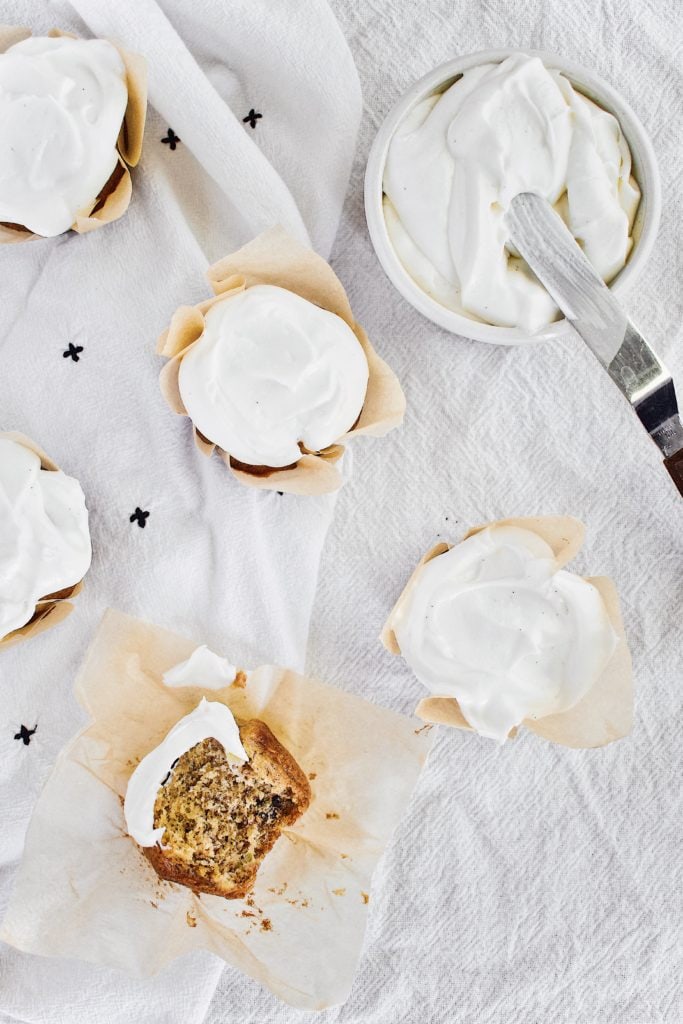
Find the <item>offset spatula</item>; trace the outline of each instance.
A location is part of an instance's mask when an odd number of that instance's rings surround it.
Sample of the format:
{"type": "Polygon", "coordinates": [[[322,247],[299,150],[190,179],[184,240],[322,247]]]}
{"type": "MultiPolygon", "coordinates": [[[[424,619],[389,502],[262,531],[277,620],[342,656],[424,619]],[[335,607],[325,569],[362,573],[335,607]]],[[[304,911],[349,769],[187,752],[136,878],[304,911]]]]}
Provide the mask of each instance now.
{"type": "Polygon", "coordinates": [[[511,241],[636,412],[642,424],[663,453],[665,466],[683,496],[683,426],[679,414],[674,386],[670,374],[621,308],[615,297],[599,276],[559,216],[545,199],[531,193],[522,193],[512,201],[506,217],[511,241]]]}

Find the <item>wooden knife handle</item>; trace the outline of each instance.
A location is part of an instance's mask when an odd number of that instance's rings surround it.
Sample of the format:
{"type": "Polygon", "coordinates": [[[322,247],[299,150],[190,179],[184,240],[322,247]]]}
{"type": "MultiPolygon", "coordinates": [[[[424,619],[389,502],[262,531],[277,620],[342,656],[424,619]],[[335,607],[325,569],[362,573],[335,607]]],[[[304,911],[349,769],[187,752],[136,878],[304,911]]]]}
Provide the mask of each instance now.
{"type": "Polygon", "coordinates": [[[683,448],[672,455],[664,459],[664,465],[668,471],[682,496],[683,494],[683,448]]]}

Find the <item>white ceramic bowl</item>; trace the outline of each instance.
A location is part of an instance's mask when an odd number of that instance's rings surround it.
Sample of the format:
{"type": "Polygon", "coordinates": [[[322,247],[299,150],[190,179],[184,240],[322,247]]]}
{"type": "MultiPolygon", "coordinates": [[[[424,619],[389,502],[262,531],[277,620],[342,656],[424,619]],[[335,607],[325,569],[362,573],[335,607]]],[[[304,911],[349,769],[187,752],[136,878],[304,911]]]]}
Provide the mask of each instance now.
{"type": "Polygon", "coordinates": [[[641,190],[641,199],[633,230],[634,244],[626,264],[609,286],[619,295],[634,283],[649,258],[657,232],[661,211],[661,187],[655,153],[644,128],[631,108],[617,91],[591,71],[555,54],[532,50],[499,49],[480,52],[453,59],[437,67],[407,91],[386,117],[377,134],[370,152],[365,177],[365,210],[371,240],[382,267],[398,291],[425,317],[454,334],[489,343],[509,345],[534,343],[564,336],[569,330],[566,320],[560,320],[532,335],[519,329],[484,324],[448,309],[429,296],[410,276],[401,264],[388,235],[382,205],[384,168],[389,144],[399,124],[417,103],[438,91],[446,90],[464,71],[481,64],[499,62],[514,53],[523,52],[540,58],[546,66],[561,71],[578,90],[617,118],[632,153],[633,173],[641,190]]]}

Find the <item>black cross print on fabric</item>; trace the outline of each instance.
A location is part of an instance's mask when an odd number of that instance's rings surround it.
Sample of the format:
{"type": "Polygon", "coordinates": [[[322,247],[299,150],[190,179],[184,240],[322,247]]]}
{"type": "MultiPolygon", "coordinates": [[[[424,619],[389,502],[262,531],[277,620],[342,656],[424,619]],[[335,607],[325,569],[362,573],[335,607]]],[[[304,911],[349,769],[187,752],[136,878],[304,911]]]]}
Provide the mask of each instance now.
{"type": "Polygon", "coordinates": [[[140,508],[136,506],[135,512],[129,516],[129,520],[131,523],[136,522],[140,528],[145,528],[147,519],[150,515],[150,511],[144,511],[140,508]]]}
{"type": "Polygon", "coordinates": [[[264,116],[260,113],[257,113],[252,107],[247,116],[242,119],[243,123],[249,123],[252,129],[255,129],[257,120],[262,118],[264,116]]]}
{"type": "Polygon", "coordinates": [[[83,346],[77,345],[72,344],[74,343],[69,343],[67,350],[63,352],[63,358],[71,358],[75,362],[79,362],[79,355],[83,350],[83,346]]]}
{"type": "Polygon", "coordinates": [[[167,130],[167,136],[161,139],[161,143],[169,145],[171,151],[175,151],[177,144],[181,142],[181,140],[170,127],[167,130]]]}
{"type": "Polygon", "coordinates": [[[37,730],[37,723],[34,728],[29,730],[26,726],[22,724],[18,733],[14,735],[14,739],[23,741],[24,745],[29,745],[31,738],[37,730]]]}

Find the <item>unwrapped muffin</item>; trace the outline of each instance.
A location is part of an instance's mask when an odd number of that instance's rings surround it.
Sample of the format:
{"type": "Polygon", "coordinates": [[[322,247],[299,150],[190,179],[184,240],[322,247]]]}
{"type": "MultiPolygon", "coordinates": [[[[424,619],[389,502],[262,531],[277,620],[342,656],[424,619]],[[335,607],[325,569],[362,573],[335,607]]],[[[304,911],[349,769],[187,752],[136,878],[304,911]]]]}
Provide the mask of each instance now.
{"type": "Polygon", "coordinates": [[[345,1001],[356,972],[373,897],[373,873],[405,810],[433,737],[411,717],[401,716],[348,692],[272,665],[241,671],[203,646],[110,610],[95,636],[75,683],[75,696],[90,721],[60,754],[33,812],[0,938],[26,953],[80,959],[144,977],[155,974],[185,953],[207,949],[293,1005],[312,1011],[345,1001]],[[175,844],[175,857],[207,840],[208,861],[213,861],[214,838],[238,822],[221,822],[210,805],[222,811],[225,794],[232,790],[231,771],[239,783],[230,802],[242,830],[245,896],[226,899],[195,886],[164,880],[131,836],[130,816],[124,813],[134,775],[151,751],[159,751],[181,722],[189,720],[200,728],[181,745],[191,747],[187,761],[163,751],[167,786],[154,768],[151,787],[144,786],[143,840],[163,824],[162,847],[175,844]],[[202,696],[210,709],[219,704],[233,716],[208,725],[218,742],[206,742],[206,715],[195,713],[202,696]],[[277,826],[283,833],[263,856],[251,886],[247,853],[272,837],[277,826]],[[170,837],[164,824],[174,818],[170,837]],[[248,787],[246,765],[254,772],[248,787]]]}
{"type": "Polygon", "coordinates": [[[137,841],[161,878],[184,885],[194,890],[233,899],[243,898],[252,888],[261,863],[285,828],[292,826],[309,805],[311,797],[309,782],[297,763],[264,722],[255,719],[237,724],[229,708],[219,702],[202,699],[195,709],[179,721],[156,748],[144,757],[129,780],[124,810],[129,833],[137,841]]]}

